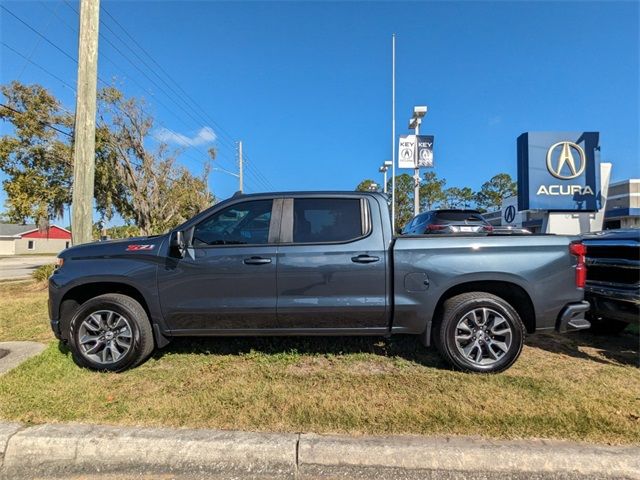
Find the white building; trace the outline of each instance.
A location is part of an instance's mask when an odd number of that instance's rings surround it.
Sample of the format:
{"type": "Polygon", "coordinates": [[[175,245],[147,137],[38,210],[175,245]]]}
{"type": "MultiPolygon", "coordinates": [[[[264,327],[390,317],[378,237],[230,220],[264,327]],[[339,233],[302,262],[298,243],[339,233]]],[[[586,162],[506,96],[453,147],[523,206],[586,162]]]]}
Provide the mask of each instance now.
{"type": "Polygon", "coordinates": [[[50,226],[47,230],[42,231],[35,225],[4,224],[0,224],[0,256],[13,255],[42,254],[56,254],[67,248],[71,245],[71,231],[55,225],[50,226]]]}
{"type": "Polygon", "coordinates": [[[631,228],[640,228],[640,179],[629,179],[609,184],[609,189],[605,213],[604,225],[604,229],[631,228]]]}

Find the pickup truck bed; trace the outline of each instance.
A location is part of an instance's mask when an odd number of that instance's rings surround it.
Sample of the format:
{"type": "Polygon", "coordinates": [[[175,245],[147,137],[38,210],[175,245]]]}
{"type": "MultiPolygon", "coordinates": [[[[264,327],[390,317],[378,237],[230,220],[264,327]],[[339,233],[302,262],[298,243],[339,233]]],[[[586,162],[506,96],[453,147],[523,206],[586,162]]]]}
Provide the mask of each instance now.
{"type": "Polygon", "coordinates": [[[79,245],[62,252],[59,267],[50,279],[50,318],[56,336],[70,345],[77,363],[94,369],[119,371],[140,364],[154,348],[166,345],[172,337],[188,335],[388,335],[396,333],[418,334],[425,345],[433,343],[453,366],[468,371],[493,372],[507,369],[519,355],[526,332],[589,327],[583,316],[589,305],[583,301],[584,252],[574,238],[563,236],[411,236],[393,237],[386,196],[374,193],[348,192],[289,192],[236,196],[208,209],[166,235],[79,245]]]}

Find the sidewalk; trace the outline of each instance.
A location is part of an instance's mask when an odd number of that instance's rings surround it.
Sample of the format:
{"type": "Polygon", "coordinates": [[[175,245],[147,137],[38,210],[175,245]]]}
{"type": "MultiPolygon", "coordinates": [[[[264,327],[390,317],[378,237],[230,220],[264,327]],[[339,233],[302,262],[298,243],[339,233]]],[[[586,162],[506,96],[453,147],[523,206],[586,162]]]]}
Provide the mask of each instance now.
{"type": "Polygon", "coordinates": [[[312,434],[260,433],[206,430],[127,428],[73,424],[49,424],[29,427],[13,423],[0,423],[0,479],[68,477],[97,478],[146,478],[153,473],[162,474],[162,478],[252,478],[297,479],[356,478],[396,479],[439,478],[491,479],[524,478],[536,479],[619,478],[640,479],[640,460],[638,446],[615,447],[542,440],[508,441],[473,438],[401,436],[378,437],[328,436],[312,434]]]}

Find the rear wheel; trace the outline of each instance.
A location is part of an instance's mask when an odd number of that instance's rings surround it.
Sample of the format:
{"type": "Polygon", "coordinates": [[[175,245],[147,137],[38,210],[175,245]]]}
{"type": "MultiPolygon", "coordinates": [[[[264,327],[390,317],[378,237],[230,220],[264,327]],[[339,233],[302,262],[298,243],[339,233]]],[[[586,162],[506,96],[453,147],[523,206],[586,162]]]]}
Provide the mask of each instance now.
{"type": "Polygon", "coordinates": [[[445,301],[441,317],[434,326],[434,342],[441,355],[456,368],[464,371],[490,373],[500,372],[510,367],[520,355],[524,343],[525,328],[517,312],[508,302],[497,296],[482,292],[470,292],[455,296],[445,301]]]}
{"type": "Polygon", "coordinates": [[[76,364],[95,370],[119,372],[140,364],[151,354],[154,348],[153,334],[147,314],[140,304],[132,298],[121,294],[104,294],[89,300],[77,309],[70,323],[69,344],[76,364]]]}

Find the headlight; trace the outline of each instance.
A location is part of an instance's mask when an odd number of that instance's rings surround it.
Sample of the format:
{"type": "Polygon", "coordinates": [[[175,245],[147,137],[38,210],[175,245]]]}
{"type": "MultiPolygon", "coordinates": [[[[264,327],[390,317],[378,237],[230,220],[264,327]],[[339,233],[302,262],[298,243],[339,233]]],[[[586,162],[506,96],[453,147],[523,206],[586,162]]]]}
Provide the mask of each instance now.
{"type": "Polygon", "coordinates": [[[56,268],[60,268],[62,267],[64,263],[64,259],[60,257],[57,257],[56,260],[56,268]]]}

